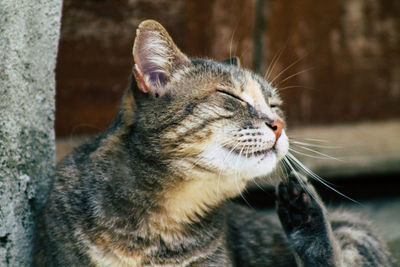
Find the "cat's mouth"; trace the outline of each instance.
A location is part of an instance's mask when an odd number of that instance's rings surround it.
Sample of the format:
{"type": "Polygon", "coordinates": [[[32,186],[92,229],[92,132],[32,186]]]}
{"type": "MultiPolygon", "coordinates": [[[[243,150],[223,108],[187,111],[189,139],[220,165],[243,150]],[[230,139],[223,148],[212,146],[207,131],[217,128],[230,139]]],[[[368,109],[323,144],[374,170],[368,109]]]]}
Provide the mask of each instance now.
{"type": "Polygon", "coordinates": [[[280,138],[274,139],[267,139],[269,138],[261,139],[253,139],[249,138],[244,140],[239,141],[236,145],[230,145],[225,146],[225,150],[235,155],[240,156],[247,158],[258,158],[263,156],[267,156],[271,153],[277,153],[278,145],[280,138]]]}
{"type": "Polygon", "coordinates": [[[272,148],[256,150],[250,148],[248,149],[237,149],[233,147],[227,147],[226,150],[231,153],[233,153],[239,156],[242,156],[248,158],[256,157],[265,156],[272,152],[276,152],[276,142],[272,148]]]}
{"type": "Polygon", "coordinates": [[[207,166],[215,170],[219,176],[222,172],[229,177],[232,176],[241,176],[245,179],[251,179],[257,177],[268,175],[276,167],[278,163],[287,153],[289,144],[287,137],[283,130],[281,136],[278,138],[259,138],[255,141],[253,141],[252,137],[236,140],[228,145],[222,145],[215,143],[207,147],[208,148],[198,156],[200,162],[202,162],[207,166]]]}
{"type": "Polygon", "coordinates": [[[254,159],[258,161],[270,160],[275,163],[276,159],[280,160],[286,154],[287,146],[287,137],[283,128],[278,136],[270,128],[264,127],[255,129],[243,129],[232,134],[233,137],[229,143],[221,146],[229,158],[231,155],[236,159],[242,158],[251,160],[254,159]]]}

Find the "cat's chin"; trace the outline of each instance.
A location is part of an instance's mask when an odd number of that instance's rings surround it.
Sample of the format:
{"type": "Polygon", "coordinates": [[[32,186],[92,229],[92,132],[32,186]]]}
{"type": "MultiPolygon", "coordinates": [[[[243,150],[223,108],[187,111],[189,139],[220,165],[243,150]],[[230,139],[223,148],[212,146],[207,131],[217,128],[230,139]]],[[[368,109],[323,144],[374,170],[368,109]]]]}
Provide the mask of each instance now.
{"type": "Polygon", "coordinates": [[[288,152],[289,148],[289,141],[287,136],[284,129],[283,129],[280,137],[277,141],[274,147],[277,155],[278,161],[282,160],[288,152]]]}
{"type": "Polygon", "coordinates": [[[200,155],[201,160],[209,166],[212,166],[220,175],[229,176],[241,177],[241,178],[250,180],[254,178],[270,174],[275,168],[279,162],[286,154],[289,148],[288,139],[284,131],[283,130],[281,136],[276,143],[273,148],[263,151],[263,153],[253,154],[250,156],[245,154],[243,155],[234,153],[230,150],[221,147],[217,145],[204,152],[200,155]]]}

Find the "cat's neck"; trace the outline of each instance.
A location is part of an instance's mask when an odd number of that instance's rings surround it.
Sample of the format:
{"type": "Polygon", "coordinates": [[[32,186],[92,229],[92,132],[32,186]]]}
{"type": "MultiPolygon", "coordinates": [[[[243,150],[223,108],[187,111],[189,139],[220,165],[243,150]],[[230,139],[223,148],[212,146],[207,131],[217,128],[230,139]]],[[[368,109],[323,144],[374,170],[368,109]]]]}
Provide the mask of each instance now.
{"type": "Polygon", "coordinates": [[[238,195],[244,190],[246,183],[242,180],[236,179],[233,177],[224,177],[218,174],[213,173],[191,166],[188,168],[182,168],[176,165],[186,165],[191,164],[184,160],[173,162],[174,168],[179,169],[186,169],[186,172],[182,178],[175,184],[164,189],[163,199],[160,203],[168,218],[179,224],[186,224],[201,219],[210,209],[215,207],[227,199],[238,195]]]}
{"type": "MultiPolygon", "coordinates": [[[[155,229],[161,233],[176,233],[183,232],[190,225],[201,221],[211,211],[227,199],[240,194],[243,190],[246,184],[243,180],[221,176],[217,173],[213,173],[196,167],[189,161],[184,159],[180,160],[170,161],[168,166],[157,161],[157,165],[143,154],[143,150],[139,150],[136,146],[142,146],[141,140],[135,140],[134,144],[123,136],[132,136],[130,131],[134,131],[134,126],[126,127],[126,124],[120,123],[121,127],[115,127],[114,132],[110,137],[105,136],[102,141],[101,151],[97,152],[98,157],[103,160],[106,156],[111,161],[117,159],[121,162],[119,167],[120,177],[127,176],[125,189],[119,185],[116,194],[127,197],[137,210],[139,206],[146,218],[141,218],[144,226],[155,229]],[[122,149],[123,146],[131,146],[127,155],[126,149],[122,149]],[[141,199],[151,199],[151,202],[141,202],[141,199]],[[135,187],[134,193],[130,194],[135,187]]],[[[116,176],[111,178],[108,182],[112,186],[122,181],[115,181],[116,176]]]]}

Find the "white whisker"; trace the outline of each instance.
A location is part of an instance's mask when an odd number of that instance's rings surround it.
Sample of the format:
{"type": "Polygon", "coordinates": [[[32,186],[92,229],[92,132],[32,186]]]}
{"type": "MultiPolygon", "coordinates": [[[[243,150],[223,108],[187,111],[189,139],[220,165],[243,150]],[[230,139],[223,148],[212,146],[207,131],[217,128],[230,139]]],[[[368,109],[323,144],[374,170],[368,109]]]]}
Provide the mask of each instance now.
{"type": "Polygon", "coordinates": [[[270,76],[281,56],[286,47],[286,44],[285,46],[280,48],[277,54],[275,54],[275,55],[271,61],[271,64],[269,65],[265,75],[264,74],[264,79],[266,79],[268,81],[270,78],[270,76]]]}
{"type": "Polygon", "coordinates": [[[275,76],[273,80],[269,83],[273,84],[276,79],[278,78],[289,69],[300,61],[305,57],[303,56],[304,57],[299,58],[292,63],[288,66],[275,76]]]}
{"type": "MultiPolygon", "coordinates": [[[[218,153],[219,149],[226,147],[226,145],[230,144],[231,142],[230,140],[224,143],[220,144],[212,150],[208,153],[210,153],[209,155],[213,156],[218,153]]],[[[191,170],[201,161],[206,157],[199,155],[196,157],[198,157],[195,161],[190,164],[192,164],[192,168],[188,170],[191,170]]],[[[192,158],[192,156],[188,157],[191,158],[192,158]]],[[[208,147],[211,145],[207,146],[208,147]]]]}
{"type": "Polygon", "coordinates": [[[289,150],[300,155],[301,155],[317,159],[329,160],[331,158],[325,157],[321,157],[313,155],[312,155],[298,151],[292,148],[289,148],[289,150]]]}
{"type": "MultiPolygon", "coordinates": [[[[220,180],[222,172],[224,169],[222,168],[221,167],[218,175],[217,188],[217,196],[219,193],[219,188],[220,180]]],[[[226,161],[226,160],[237,146],[239,145],[239,142],[237,142],[232,148],[226,156],[223,161],[223,163],[226,161]]],[[[221,164],[223,165],[221,166],[225,166],[225,164],[221,164]]]]}
{"type": "Polygon", "coordinates": [[[294,88],[309,89],[315,89],[315,88],[303,86],[299,86],[291,85],[290,86],[280,87],[276,88],[281,92],[285,90],[294,88]]]}
{"type": "Polygon", "coordinates": [[[355,200],[347,196],[331,186],[329,182],[326,181],[322,178],[310,170],[305,166],[295,157],[290,153],[288,153],[288,155],[287,159],[290,160],[300,168],[307,173],[313,178],[324,185],[338,194],[349,200],[358,204],[362,205],[362,204],[355,200]]]}
{"type": "Polygon", "coordinates": [[[253,179],[252,182],[259,188],[263,191],[266,192],[256,181],[256,179],[253,179]]]}
{"type": "Polygon", "coordinates": [[[281,81],[280,82],[277,86],[278,88],[279,86],[279,85],[284,83],[286,81],[298,75],[311,70],[314,68],[308,68],[302,71],[300,71],[289,76],[281,81]]]}
{"type": "Polygon", "coordinates": [[[313,172],[297,159],[293,154],[289,153],[287,155],[288,160],[289,160],[294,163],[294,164],[300,168],[300,170],[304,171],[305,173],[305,175],[309,175],[313,178],[319,181],[324,181],[324,182],[331,185],[334,185],[328,182],[325,182],[325,180],[324,179],[313,172]]]}
{"type": "Polygon", "coordinates": [[[329,159],[340,161],[344,161],[343,160],[330,156],[321,152],[319,152],[315,150],[308,148],[304,146],[300,146],[299,144],[299,147],[303,149],[314,153],[325,157],[329,159]]]}
{"type": "MultiPolygon", "coordinates": [[[[284,158],[284,159],[292,171],[292,172],[303,188],[303,189],[307,191],[309,195],[313,197],[315,200],[314,195],[311,191],[310,193],[310,191],[306,185],[306,181],[305,181],[300,177],[298,173],[294,167],[290,162],[290,159],[287,157],[284,158]]],[[[289,153],[288,155],[290,155],[289,153]]]]}
{"type": "Polygon", "coordinates": [[[240,177],[241,173],[239,166],[237,165],[239,160],[241,159],[241,155],[243,150],[247,145],[243,146],[238,155],[235,164],[236,168],[235,175],[234,181],[235,179],[235,184],[241,197],[246,203],[249,207],[252,207],[248,201],[246,199],[242,193],[242,191],[237,183],[237,181],[240,177]]]}
{"type": "Polygon", "coordinates": [[[314,144],[303,142],[292,140],[290,140],[291,145],[292,144],[308,146],[313,147],[322,148],[335,149],[342,148],[339,146],[326,146],[314,144]]]}
{"type": "Polygon", "coordinates": [[[327,143],[330,141],[322,139],[310,138],[295,138],[298,139],[302,139],[308,141],[318,142],[323,143],[327,143]]]}

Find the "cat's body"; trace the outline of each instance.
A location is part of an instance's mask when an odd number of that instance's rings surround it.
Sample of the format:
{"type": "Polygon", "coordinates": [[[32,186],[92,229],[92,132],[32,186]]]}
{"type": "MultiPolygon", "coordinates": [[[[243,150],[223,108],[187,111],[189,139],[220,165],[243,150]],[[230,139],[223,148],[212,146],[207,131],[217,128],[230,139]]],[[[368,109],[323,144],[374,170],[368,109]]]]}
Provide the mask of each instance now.
{"type": "Polygon", "coordinates": [[[329,217],[311,186],[303,184],[303,180],[297,175],[279,186],[277,208],[282,227],[275,217],[231,203],[228,199],[241,193],[250,179],[270,174],[289,149],[282,114],[278,106],[280,101],[275,90],[261,78],[237,66],[208,60],[190,60],[179,51],[161,25],[153,21],[145,21],[139,28],[134,47],[135,69],[130,88],[125,93],[119,115],[107,131],[78,148],[59,165],[50,197],[37,222],[35,241],[35,266],[297,266],[392,266],[390,257],[378,238],[372,235],[365,224],[340,214],[329,217]]]}

